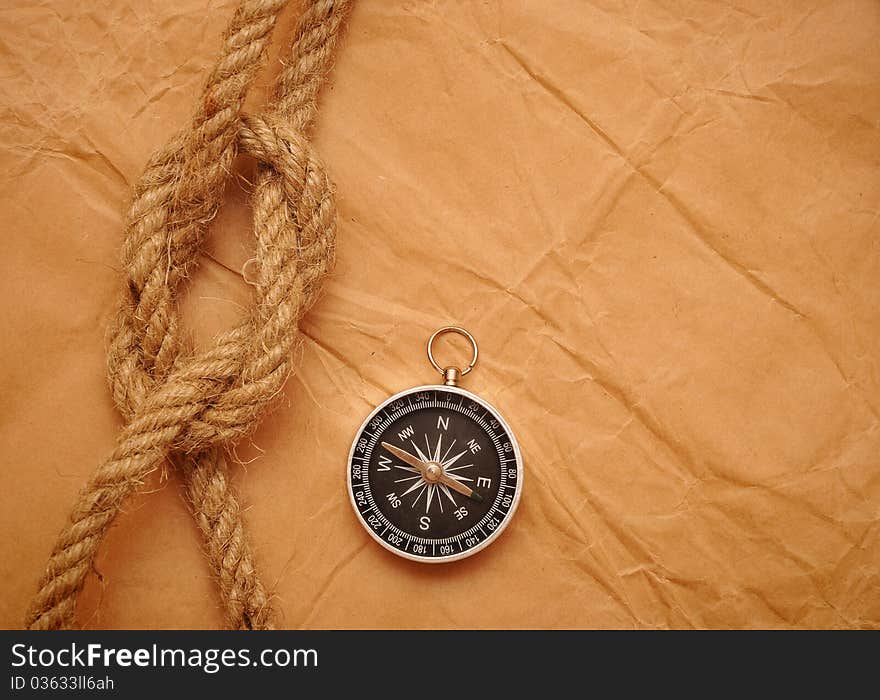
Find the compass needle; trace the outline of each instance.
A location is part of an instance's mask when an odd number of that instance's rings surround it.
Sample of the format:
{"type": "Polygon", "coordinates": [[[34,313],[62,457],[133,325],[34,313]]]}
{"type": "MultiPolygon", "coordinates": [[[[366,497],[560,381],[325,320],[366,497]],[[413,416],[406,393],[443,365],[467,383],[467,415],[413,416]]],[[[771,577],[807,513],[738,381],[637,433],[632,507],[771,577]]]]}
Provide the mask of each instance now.
{"type": "Polygon", "coordinates": [[[382,447],[408,464],[420,473],[423,473],[426,467],[425,460],[420,460],[403,450],[387,442],[381,442],[382,447]]]}
{"type": "Polygon", "coordinates": [[[418,470],[408,466],[392,464],[393,467],[404,471],[413,472],[418,473],[418,470]]]}
{"type": "Polygon", "coordinates": [[[506,527],[519,502],[522,486],[521,456],[513,433],[495,408],[477,396],[458,387],[457,383],[476,364],[476,343],[465,330],[450,327],[438,331],[429,342],[429,359],[444,379],[444,385],[421,386],[398,393],[380,404],[365,420],[352,443],[348,465],[348,494],[356,515],[370,537],[389,550],[405,558],[423,562],[446,562],[469,556],[493,542],[506,527]],[[431,351],[434,337],[447,331],[462,334],[471,341],[474,352],[472,363],[463,369],[437,365],[431,351]]]}

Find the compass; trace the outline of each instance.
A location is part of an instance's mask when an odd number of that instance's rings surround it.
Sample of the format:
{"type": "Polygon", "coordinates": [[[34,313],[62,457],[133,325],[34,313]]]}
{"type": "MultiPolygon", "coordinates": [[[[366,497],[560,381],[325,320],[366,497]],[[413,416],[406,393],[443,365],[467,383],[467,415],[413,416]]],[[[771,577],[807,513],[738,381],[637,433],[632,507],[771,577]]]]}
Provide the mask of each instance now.
{"type": "Polygon", "coordinates": [[[479,354],[475,338],[463,328],[448,326],[438,330],[428,339],[427,350],[431,365],[443,376],[444,384],[417,386],[389,397],[366,418],[353,441],[347,465],[347,482],[351,503],[358,518],[371,537],[388,550],[408,559],[429,563],[448,562],[470,556],[495,541],[508,524],[518,504],[522,489],[522,460],[514,434],[499,412],[485,400],[458,386],[458,381],[474,368],[479,354]],[[445,333],[456,333],[468,338],[474,352],[468,367],[440,366],[435,359],[433,349],[434,339],[445,333]]]}

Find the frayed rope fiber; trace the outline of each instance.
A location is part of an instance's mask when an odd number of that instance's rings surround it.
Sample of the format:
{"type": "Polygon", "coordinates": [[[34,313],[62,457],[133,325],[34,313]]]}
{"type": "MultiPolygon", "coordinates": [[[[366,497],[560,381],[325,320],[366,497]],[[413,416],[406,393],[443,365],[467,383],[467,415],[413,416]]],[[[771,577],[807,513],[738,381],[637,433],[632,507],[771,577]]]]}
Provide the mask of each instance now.
{"type": "Polygon", "coordinates": [[[242,114],[242,102],[262,63],[271,31],[286,0],[243,0],[225,33],[222,53],[204,89],[200,105],[191,123],[151,159],[134,190],[126,222],[122,260],[126,279],[118,312],[109,334],[108,369],[114,399],[126,422],[110,459],[100,465],[74,504],[68,524],[59,536],[26,617],[28,628],[55,629],[74,626],[76,602],[100,543],[125,500],[168,458],[182,468],[189,500],[221,592],[227,626],[234,629],[264,629],[272,627],[271,607],[244,533],[240,507],[227,481],[227,450],[254,427],[292,370],[292,349],[299,319],[313,303],[334,256],[336,212],[332,185],[305,135],[314,117],[318,92],[330,66],[350,0],[306,0],[293,44],[266,111],[257,117],[242,114]],[[184,345],[176,311],[178,289],[198,260],[207,227],[219,208],[235,155],[243,151],[259,162],[252,202],[256,250],[255,304],[241,325],[220,335],[211,348],[197,355],[184,345]]]}

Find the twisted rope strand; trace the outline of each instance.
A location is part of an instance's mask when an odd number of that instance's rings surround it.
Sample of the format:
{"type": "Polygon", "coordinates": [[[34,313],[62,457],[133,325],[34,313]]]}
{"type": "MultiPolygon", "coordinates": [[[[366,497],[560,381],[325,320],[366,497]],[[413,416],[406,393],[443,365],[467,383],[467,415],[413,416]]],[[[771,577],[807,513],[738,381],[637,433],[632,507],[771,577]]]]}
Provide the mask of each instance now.
{"type": "Polygon", "coordinates": [[[135,188],[126,221],[122,258],[126,278],[117,314],[109,332],[108,371],[113,399],[126,421],[111,457],[98,467],[73,507],[69,522],[58,538],[26,617],[27,627],[47,629],[73,626],[76,604],[99,545],[126,499],[156,470],[169,460],[182,466],[188,498],[221,593],[227,627],[237,629],[264,629],[272,626],[270,599],[256,572],[239,505],[229,485],[226,452],[233,443],[252,430],[293,369],[291,355],[298,321],[316,299],[321,281],[333,264],[336,216],[332,185],[305,135],[315,114],[318,91],[331,66],[332,58],[351,0],[308,0],[269,108],[260,116],[242,115],[242,104],[264,58],[269,37],[286,0],[242,0],[227,29],[220,56],[209,77],[191,124],[152,157],[135,188]],[[219,209],[233,160],[240,150],[259,161],[252,206],[258,268],[254,307],[240,325],[220,335],[212,347],[196,355],[181,342],[177,312],[178,289],[197,263],[208,224],[219,209]]]}
{"type": "Polygon", "coordinates": [[[223,450],[214,448],[200,455],[198,461],[188,460],[186,470],[187,495],[192,505],[196,520],[202,534],[210,564],[216,575],[224,606],[226,627],[233,629],[268,629],[272,627],[272,613],[267,594],[256,572],[251,549],[245,537],[239,504],[228,484],[226,459],[223,450]]]}

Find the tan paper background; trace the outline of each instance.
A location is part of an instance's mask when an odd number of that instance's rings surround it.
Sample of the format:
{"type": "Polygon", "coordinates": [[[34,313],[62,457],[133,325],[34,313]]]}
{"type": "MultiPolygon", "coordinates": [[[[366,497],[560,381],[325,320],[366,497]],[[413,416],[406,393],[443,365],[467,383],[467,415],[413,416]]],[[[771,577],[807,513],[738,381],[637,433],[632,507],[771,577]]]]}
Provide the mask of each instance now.
{"type": "MultiPolygon", "coordinates": [[[[880,116],[880,5],[872,0],[808,2],[539,1],[444,2],[360,0],[357,4],[318,118],[316,142],[339,188],[340,222],[337,270],[303,328],[301,362],[278,408],[239,453],[236,480],[262,569],[287,627],[880,627],[880,116]],[[344,463],[353,433],[371,407],[390,394],[433,379],[422,345],[433,328],[460,322],[479,339],[483,358],[465,385],[498,406],[519,435],[527,471],[526,491],[514,522],[492,548],[459,564],[430,568],[399,559],[374,544],[356,521],[344,490],[344,463]]],[[[0,37],[2,63],[0,340],[0,625],[17,626],[76,492],[113,445],[119,425],[104,379],[104,331],[118,285],[117,257],[128,190],[151,153],[187,120],[233,7],[232,2],[6,2],[0,37]]],[[[217,596],[174,473],[130,502],[102,548],[79,613],[87,627],[215,627],[221,625],[217,596]]],[[[230,323],[251,297],[238,271],[250,255],[246,181],[233,189],[186,303],[189,326],[200,343],[230,323]]],[[[297,16],[294,5],[279,22],[264,83],[273,77],[297,16]]]]}

